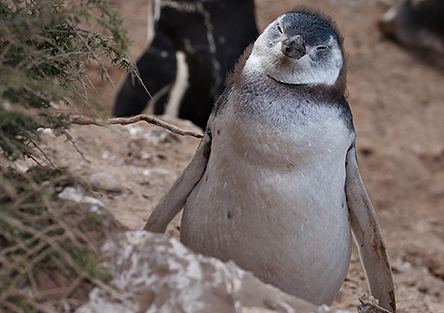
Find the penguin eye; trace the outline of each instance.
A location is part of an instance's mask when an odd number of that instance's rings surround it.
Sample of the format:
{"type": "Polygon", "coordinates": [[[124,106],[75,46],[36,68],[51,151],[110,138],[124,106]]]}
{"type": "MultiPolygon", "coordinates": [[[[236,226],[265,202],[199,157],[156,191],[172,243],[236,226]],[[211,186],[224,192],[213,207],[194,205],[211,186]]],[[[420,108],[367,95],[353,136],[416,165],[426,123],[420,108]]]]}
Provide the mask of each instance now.
{"type": "Polygon", "coordinates": [[[323,50],[327,48],[326,46],[319,46],[318,45],[317,50],[323,50]]]}
{"type": "Polygon", "coordinates": [[[279,25],[278,24],[277,28],[280,33],[283,34],[283,31],[281,26],[279,25]]]}

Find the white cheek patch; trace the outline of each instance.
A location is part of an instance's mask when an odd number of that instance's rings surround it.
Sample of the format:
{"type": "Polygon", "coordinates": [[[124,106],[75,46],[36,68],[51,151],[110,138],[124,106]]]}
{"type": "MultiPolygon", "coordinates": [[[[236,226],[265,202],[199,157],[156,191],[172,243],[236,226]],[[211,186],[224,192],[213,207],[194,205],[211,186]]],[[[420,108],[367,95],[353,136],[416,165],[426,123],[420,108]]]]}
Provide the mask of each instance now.
{"type": "Polygon", "coordinates": [[[329,58],[322,63],[318,68],[313,70],[314,80],[317,79],[317,83],[323,83],[327,85],[333,85],[336,81],[338,77],[342,67],[343,63],[343,56],[337,41],[332,37],[331,37],[328,43],[331,52],[329,58]]]}

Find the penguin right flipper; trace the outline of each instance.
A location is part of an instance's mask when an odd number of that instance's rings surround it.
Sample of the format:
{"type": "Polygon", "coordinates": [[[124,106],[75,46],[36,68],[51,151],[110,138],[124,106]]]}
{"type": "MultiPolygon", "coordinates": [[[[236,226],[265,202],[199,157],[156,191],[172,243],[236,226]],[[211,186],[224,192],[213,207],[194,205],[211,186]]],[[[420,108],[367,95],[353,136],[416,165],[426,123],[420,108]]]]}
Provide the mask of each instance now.
{"type": "Polygon", "coordinates": [[[202,140],[195,154],[190,162],[184,170],[178,177],[170,188],[161,199],[152,213],[149,218],[143,229],[149,231],[163,233],[166,231],[167,226],[183,207],[189,195],[204,174],[209,157],[211,148],[211,137],[209,131],[206,131],[202,140]]]}

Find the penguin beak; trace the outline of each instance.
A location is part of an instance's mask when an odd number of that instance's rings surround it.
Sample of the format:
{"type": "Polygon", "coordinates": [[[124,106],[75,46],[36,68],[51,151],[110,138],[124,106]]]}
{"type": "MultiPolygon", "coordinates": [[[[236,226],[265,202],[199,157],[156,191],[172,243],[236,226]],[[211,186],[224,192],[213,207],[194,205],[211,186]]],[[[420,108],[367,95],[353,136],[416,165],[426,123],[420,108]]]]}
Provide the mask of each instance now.
{"type": "Polygon", "coordinates": [[[297,35],[290,38],[285,39],[282,43],[281,49],[282,53],[291,58],[298,59],[299,59],[306,54],[306,49],[304,40],[301,35],[297,35]]]}

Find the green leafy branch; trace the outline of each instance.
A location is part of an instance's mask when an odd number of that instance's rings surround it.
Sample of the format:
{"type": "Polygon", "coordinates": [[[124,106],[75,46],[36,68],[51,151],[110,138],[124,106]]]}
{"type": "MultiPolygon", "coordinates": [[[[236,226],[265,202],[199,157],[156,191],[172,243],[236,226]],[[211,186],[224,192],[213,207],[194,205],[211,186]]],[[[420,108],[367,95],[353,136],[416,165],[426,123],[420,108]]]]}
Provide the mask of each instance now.
{"type": "Polygon", "coordinates": [[[125,53],[129,44],[129,40],[122,26],[122,20],[115,9],[103,0],[78,0],[66,2],[55,0],[30,1],[26,0],[0,1],[0,147],[4,156],[11,160],[24,156],[31,157],[32,149],[40,140],[39,127],[50,127],[60,134],[70,126],[66,116],[57,114],[54,105],[66,104],[74,107],[80,104],[94,107],[93,102],[88,96],[88,90],[95,89],[86,74],[85,63],[97,62],[102,79],[112,82],[102,58],[110,59],[114,65],[127,70],[134,70],[125,53]]]}

